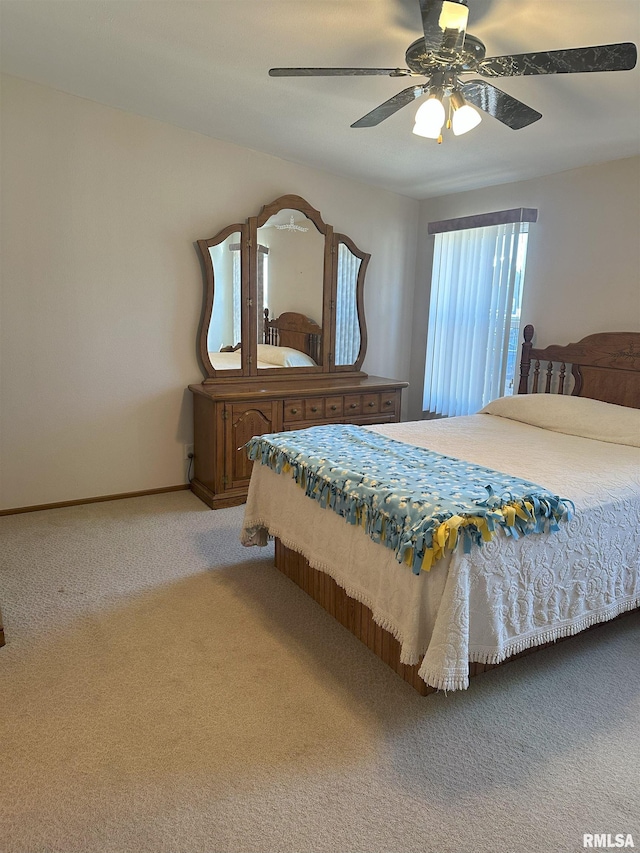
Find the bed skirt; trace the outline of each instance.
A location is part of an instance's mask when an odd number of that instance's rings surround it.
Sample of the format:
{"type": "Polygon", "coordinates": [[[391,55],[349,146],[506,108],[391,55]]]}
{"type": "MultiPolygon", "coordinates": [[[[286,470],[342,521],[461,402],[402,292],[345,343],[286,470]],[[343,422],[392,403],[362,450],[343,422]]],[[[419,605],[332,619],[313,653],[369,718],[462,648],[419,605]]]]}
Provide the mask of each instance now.
{"type": "MultiPolygon", "coordinates": [[[[279,539],[275,537],[275,567],[308,594],[342,625],[358,638],[376,655],[419,693],[424,696],[437,692],[437,688],[427,685],[418,675],[421,661],[413,665],[400,663],[400,644],[392,634],[374,622],[370,609],[346,593],[331,576],[310,566],[306,558],[297,552],[286,547],[279,539]]],[[[469,674],[470,678],[546,648],[559,642],[570,640],[570,636],[529,648],[512,656],[497,664],[469,662],[469,674]]],[[[603,623],[599,623],[586,630],[598,629],[603,623]]],[[[621,613],[616,619],[622,618],[629,613],[621,613]]]]}
{"type": "MultiPolygon", "coordinates": [[[[438,691],[433,687],[429,686],[419,677],[418,672],[421,662],[413,665],[400,663],[400,644],[394,636],[375,622],[370,609],[346,593],[331,576],[312,567],[302,555],[286,547],[280,540],[275,538],[275,564],[277,568],[315,600],[331,615],[366,645],[377,656],[422,695],[427,695],[438,691]]],[[[469,663],[470,677],[495,668],[503,664],[469,663]]],[[[542,647],[536,647],[507,659],[512,660],[534,651],[542,647]]]]}

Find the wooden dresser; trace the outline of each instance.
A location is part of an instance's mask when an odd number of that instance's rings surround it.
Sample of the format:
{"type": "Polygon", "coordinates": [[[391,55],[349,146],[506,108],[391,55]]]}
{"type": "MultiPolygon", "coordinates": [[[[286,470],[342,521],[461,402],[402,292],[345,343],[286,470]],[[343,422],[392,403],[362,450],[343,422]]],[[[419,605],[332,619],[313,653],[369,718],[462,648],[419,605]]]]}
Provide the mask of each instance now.
{"type": "Polygon", "coordinates": [[[362,369],[368,343],[364,309],[365,275],[370,255],[360,250],[346,234],[337,233],[307,201],[295,195],[285,195],[262,207],[258,215],[227,226],[210,239],[198,240],[205,276],[204,304],[198,335],[198,352],[205,379],[189,386],[194,402],[194,467],[191,489],[212,509],[238,505],[246,501],[252,465],[244,447],[253,436],[334,423],[368,424],[400,421],[401,393],[407,382],[367,375],[362,369]]]}
{"type": "Polygon", "coordinates": [[[323,424],[336,423],[368,424],[400,421],[401,391],[409,383],[372,376],[344,377],[328,376],[311,380],[304,376],[278,381],[271,376],[264,382],[244,381],[189,385],[194,401],[194,476],[191,483],[192,491],[213,509],[238,505],[246,500],[252,464],[247,458],[244,446],[253,435],[297,429],[323,424]]]}

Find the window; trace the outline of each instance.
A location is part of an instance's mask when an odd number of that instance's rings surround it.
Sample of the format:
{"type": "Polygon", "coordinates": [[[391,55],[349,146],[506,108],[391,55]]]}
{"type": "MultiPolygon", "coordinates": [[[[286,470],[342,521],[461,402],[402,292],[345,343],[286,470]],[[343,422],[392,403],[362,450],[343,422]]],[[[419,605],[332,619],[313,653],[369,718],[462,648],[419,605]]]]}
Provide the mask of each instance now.
{"type": "Polygon", "coordinates": [[[430,224],[430,232],[435,234],[435,240],[425,369],[424,410],[443,416],[463,415],[477,412],[492,399],[513,393],[528,236],[529,222],[537,220],[537,210],[518,209],[430,224]]]}

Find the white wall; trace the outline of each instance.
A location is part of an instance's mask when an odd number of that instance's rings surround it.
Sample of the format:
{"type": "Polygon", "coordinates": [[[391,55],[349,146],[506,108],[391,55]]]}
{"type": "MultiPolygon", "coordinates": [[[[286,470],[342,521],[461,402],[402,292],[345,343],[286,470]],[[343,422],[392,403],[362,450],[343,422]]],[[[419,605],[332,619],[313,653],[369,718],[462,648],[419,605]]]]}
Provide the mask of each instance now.
{"type": "Polygon", "coordinates": [[[422,417],[422,388],[427,331],[433,238],[427,235],[427,224],[432,221],[519,207],[538,208],[538,222],[530,227],[529,244],[522,312],[523,324],[532,323],[536,330],[535,344],[543,347],[553,343],[565,344],[600,331],[640,331],[640,156],[569,171],[541,178],[427,200],[421,203],[409,397],[409,417],[415,419],[422,417]]]}
{"type": "Polygon", "coordinates": [[[229,223],[241,222],[280,195],[294,192],[309,201],[337,231],[348,234],[362,250],[372,253],[367,279],[366,308],[370,345],[364,369],[373,374],[407,379],[419,202],[10,77],[2,78],[2,266],[0,380],[0,509],[172,486],[186,481],[182,444],[192,442],[191,395],[186,386],[202,379],[196,358],[196,338],[202,303],[202,272],[194,241],[212,236],[229,223]]]}

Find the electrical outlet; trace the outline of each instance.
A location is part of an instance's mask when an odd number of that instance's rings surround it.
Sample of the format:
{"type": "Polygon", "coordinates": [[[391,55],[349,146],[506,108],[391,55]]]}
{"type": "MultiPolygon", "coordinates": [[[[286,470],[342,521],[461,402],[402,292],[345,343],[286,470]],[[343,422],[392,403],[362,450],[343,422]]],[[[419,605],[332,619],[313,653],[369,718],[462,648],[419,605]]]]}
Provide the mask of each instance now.
{"type": "Polygon", "coordinates": [[[184,444],[184,456],[185,460],[188,460],[194,457],[194,444],[184,444]]]}

